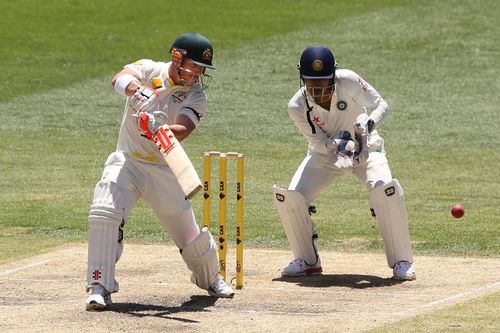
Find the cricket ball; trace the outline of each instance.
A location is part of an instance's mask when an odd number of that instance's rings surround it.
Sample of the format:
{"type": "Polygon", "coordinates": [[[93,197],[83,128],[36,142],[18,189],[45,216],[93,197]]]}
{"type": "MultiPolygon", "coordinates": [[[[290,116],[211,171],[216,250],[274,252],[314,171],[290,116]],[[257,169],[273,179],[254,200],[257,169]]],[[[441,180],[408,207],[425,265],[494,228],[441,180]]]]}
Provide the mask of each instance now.
{"type": "Polygon", "coordinates": [[[464,212],[464,207],[460,204],[456,204],[451,207],[451,213],[454,218],[460,218],[464,216],[465,210],[464,212]]]}

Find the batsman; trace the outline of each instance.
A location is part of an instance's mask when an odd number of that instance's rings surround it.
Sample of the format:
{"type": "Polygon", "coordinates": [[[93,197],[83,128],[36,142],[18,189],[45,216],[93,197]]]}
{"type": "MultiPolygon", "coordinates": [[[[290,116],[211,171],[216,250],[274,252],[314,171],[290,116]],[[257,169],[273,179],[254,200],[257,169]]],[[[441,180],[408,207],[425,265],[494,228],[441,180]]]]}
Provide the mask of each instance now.
{"type": "Polygon", "coordinates": [[[213,50],[211,42],[200,33],[186,33],[179,36],[170,47],[171,62],[161,62],[145,59],[127,65],[111,79],[115,91],[126,99],[116,150],[107,157],[101,179],[95,187],[93,201],[89,212],[87,289],[90,294],[86,300],[86,310],[105,310],[111,303],[111,294],[118,291],[119,285],[115,278],[115,266],[123,251],[123,232],[129,213],[140,197],[152,207],[163,229],[168,233],[179,248],[182,257],[191,272],[191,281],[214,297],[233,297],[234,291],[224,281],[219,274],[217,247],[211,234],[206,228],[200,229],[196,221],[189,198],[201,187],[201,182],[189,159],[180,145],[198,126],[206,111],[207,97],[204,90],[209,85],[211,77],[205,73],[207,69],[216,69],[212,62],[213,50]]]}
{"type": "MultiPolygon", "coordinates": [[[[316,227],[310,215],[316,211],[313,205],[314,198],[341,177],[347,175],[354,175],[366,188],[369,194],[372,208],[381,231],[386,253],[388,266],[392,268],[394,278],[401,280],[412,280],[416,278],[413,262],[404,192],[398,180],[393,178],[384,149],[384,141],[377,131],[389,113],[389,107],[387,103],[374,88],[356,73],[348,69],[338,69],[334,56],[331,50],[323,46],[313,46],[303,50],[298,68],[300,76],[300,87],[288,103],[288,115],[309,144],[307,154],[296,171],[287,189],[280,188],[275,185],[273,189],[273,199],[282,223],[294,257],[282,271],[282,276],[295,276],[319,274],[323,271],[316,245],[317,236],[316,227]]],[[[332,205],[341,204],[338,197],[332,197],[330,201],[332,205]]],[[[333,218],[341,219],[342,215],[333,218]]]]}

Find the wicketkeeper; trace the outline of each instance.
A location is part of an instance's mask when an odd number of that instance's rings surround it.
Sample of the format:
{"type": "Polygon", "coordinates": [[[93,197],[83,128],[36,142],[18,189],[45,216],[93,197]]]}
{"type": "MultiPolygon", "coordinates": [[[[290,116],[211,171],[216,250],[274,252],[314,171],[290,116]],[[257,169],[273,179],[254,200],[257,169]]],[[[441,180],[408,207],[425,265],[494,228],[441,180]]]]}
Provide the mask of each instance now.
{"type": "Polygon", "coordinates": [[[220,278],[216,244],[207,228],[200,229],[196,222],[191,205],[173,172],[173,165],[169,167],[158,147],[157,132],[163,129],[174,135],[177,140],[182,141],[194,131],[205,113],[207,98],[204,90],[208,85],[211,77],[205,73],[206,69],[216,69],[212,63],[213,47],[207,38],[197,33],[185,33],[177,38],[170,47],[171,62],[166,63],[143,59],[127,65],[111,79],[115,92],[126,97],[126,101],[116,151],[110,154],[105,164],[101,180],[97,183],[89,216],[89,231],[87,289],[90,293],[86,301],[86,310],[102,310],[111,304],[111,294],[118,291],[119,287],[115,277],[115,265],[123,251],[123,229],[132,208],[140,197],[153,208],[163,229],[168,233],[179,248],[183,259],[192,273],[191,281],[214,297],[233,297],[234,291],[220,278]]]}
{"type": "MultiPolygon", "coordinates": [[[[311,216],[314,198],[343,175],[353,175],[366,186],[370,196],[371,204],[383,237],[388,265],[393,269],[394,278],[402,280],[412,280],[416,278],[413,262],[404,192],[398,180],[393,179],[384,148],[384,141],[376,130],[386,118],[389,112],[389,106],[376,90],[353,71],[346,69],[338,69],[333,53],[328,48],[321,46],[313,46],[303,51],[299,65],[301,87],[290,100],[288,106],[289,117],[303,135],[309,144],[307,154],[295,173],[287,190],[274,186],[274,202],[285,230],[294,258],[282,271],[282,276],[295,276],[319,274],[323,271],[316,246],[317,232],[311,216]]],[[[332,204],[337,198],[332,198],[332,204]]]]}

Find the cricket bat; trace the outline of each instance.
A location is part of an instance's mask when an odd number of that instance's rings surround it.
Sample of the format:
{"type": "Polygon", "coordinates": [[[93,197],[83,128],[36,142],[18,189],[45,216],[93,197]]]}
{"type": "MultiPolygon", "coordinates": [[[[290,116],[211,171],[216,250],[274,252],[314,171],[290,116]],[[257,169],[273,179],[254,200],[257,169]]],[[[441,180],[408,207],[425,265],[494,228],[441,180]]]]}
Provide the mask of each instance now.
{"type": "Polygon", "coordinates": [[[170,129],[165,126],[161,126],[155,134],[154,140],[165,160],[175,176],[185,195],[186,199],[192,198],[202,187],[202,183],[192,163],[178,140],[170,129]]]}

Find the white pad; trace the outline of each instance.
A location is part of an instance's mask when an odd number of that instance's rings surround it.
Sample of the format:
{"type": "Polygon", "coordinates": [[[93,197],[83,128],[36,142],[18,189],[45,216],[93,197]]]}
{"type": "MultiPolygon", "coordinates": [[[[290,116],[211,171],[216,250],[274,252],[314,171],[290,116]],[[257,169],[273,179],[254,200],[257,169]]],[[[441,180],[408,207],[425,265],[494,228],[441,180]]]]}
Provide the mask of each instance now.
{"type": "Polygon", "coordinates": [[[121,225],[123,220],[116,219],[116,216],[123,216],[123,211],[117,210],[115,217],[111,218],[104,216],[110,213],[109,209],[104,212],[100,212],[96,209],[92,209],[89,218],[89,232],[88,255],[87,288],[94,283],[99,283],[110,293],[118,291],[118,284],[115,280],[115,265],[123,250],[121,225]]]}
{"type": "Polygon", "coordinates": [[[183,249],[181,253],[183,259],[192,273],[191,280],[192,282],[202,289],[207,290],[214,281],[219,272],[219,267],[217,255],[217,246],[211,234],[205,226],[200,232],[197,238],[183,249]]]}
{"type": "Polygon", "coordinates": [[[388,265],[392,268],[400,261],[406,261],[413,263],[412,249],[410,241],[407,212],[405,203],[404,192],[398,181],[395,179],[386,184],[379,186],[372,190],[371,195],[371,200],[382,235],[385,247],[388,265]]]}
{"type": "Polygon", "coordinates": [[[299,192],[284,189],[273,185],[273,201],[277,209],[293,254],[295,259],[303,259],[307,264],[312,266],[316,264],[318,260],[317,252],[314,241],[314,225],[309,213],[304,196],[299,192]]]}

